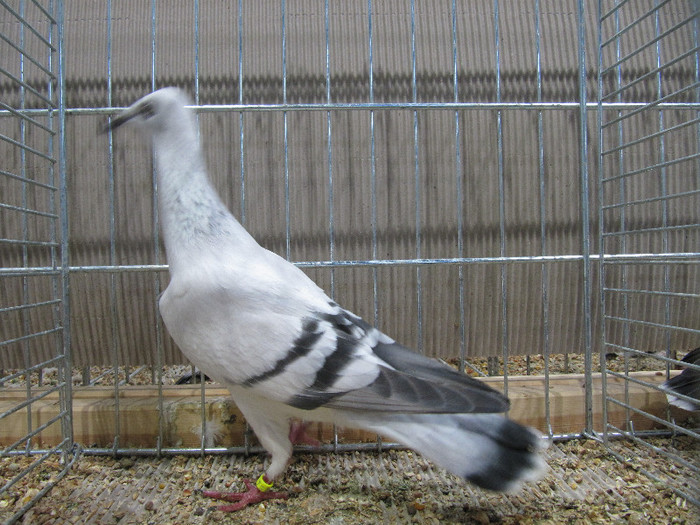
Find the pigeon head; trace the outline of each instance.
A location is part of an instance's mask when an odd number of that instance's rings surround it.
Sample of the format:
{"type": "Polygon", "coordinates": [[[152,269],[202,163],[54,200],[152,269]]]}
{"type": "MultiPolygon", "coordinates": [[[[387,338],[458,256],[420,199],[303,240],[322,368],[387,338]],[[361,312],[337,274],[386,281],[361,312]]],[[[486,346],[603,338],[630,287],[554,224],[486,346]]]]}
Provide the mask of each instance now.
{"type": "Polygon", "coordinates": [[[173,87],[166,87],[149,94],[140,99],[115,117],[107,125],[105,131],[115,129],[128,122],[135,124],[151,134],[155,135],[159,132],[168,128],[168,123],[173,119],[182,118],[183,113],[186,113],[185,108],[191,101],[184,91],[173,87]]]}

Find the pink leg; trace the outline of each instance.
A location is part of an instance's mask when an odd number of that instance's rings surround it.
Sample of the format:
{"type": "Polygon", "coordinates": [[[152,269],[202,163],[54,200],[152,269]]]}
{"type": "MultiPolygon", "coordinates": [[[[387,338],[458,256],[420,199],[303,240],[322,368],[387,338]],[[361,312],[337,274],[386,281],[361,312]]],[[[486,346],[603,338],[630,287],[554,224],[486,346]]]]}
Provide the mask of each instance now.
{"type": "Polygon", "coordinates": [[[285,492],[275,492],[267,491],[263,492],[258,489],[252,481],[248,480],[243,480],[248,490],[244,492],[237,493],[233,492],[232,493],[215,491],[201,491],[202,495],[209,498],[233,502],[238,502],[231,505],[220,505],[215,507],[216,511],[231,512],[240,510],[251,504],[259,503],[266,500],[273,499],[287,499],[289,495],[285,492]]]}
{"type": "Polygon", "coordinates": [[[307,434],[306,430],[308,426],[307,422],[296,420],[292,420],[290,424],[289,438],[292,444],[303,445],[308,445],[314,447],[320,447],[321,443],[317,440],[307,434]]]}

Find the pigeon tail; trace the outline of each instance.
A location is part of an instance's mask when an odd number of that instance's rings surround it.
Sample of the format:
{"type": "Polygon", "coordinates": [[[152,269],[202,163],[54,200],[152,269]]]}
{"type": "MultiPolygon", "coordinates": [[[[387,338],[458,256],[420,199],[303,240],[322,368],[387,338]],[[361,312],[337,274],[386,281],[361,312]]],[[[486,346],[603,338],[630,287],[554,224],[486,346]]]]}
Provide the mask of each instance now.
{"type": "MultiPolygon", "coordinates": [[[[664,382],[661,387],[666,393],[668,402],[672,405],[687,411],[700,411],[700,369],[687,367],[682,373],[664,382]]],[[[685,355],[682,361],[696,367],[700,364],[700,348],[697,348],[685,355]]]]}
{"type": "Polygon", "coordinates": [[[388,437],[418,452],[446,470],[471,482],[482,488],[495,491],[511,492],[519,489],[523,482],[540,479],[546,472],[547,466],[539,451],[548,447],[549,442],[541,437],[539,433],[498,414],[358,414],[348,415],[347,424],[371,430],[388,437]]]}

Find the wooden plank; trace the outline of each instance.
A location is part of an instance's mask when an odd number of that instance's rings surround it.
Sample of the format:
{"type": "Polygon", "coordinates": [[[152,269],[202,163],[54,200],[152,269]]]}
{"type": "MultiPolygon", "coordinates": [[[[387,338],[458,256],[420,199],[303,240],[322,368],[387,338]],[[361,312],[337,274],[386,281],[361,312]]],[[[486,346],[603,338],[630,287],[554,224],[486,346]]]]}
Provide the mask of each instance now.
{"type": "MultiPolygon", "coordinates": [[[[196,447],[201,445],[201,394],[200,385],[162,386],[162,418],[159,423],[158,386],[120,386],[117,403],[114,387],[77,387],[73,389],[73,424],[75,441],[88,447],[111,447],[118,429],[120,437],[119,447],[156,447],[160,424],[163,427],[163,447],[196,447]]],[[[554,434],[581,433],[585,423],[584,397],[585,393],[585,377],[580,374],[550,376],[549,390],[551,430],[554,434]]],[[[244,445],[245,421],[225,389],[217,385],[207,385],[205,391],[206,446],[240,446],[244,445]]],[[[546,432],[544,376],[509,377],[508,395],[511,400],[510,418],[546,432]]],[[[668,405],[664,394],[658,390],[608,375],[607,384],[609,397],[623,401],[627,395],[631,406],[663,418],[668,405]]],[[[0,428],[0,447],[12,444],[27,433],[27,407],[5,417],[0,428]]],[[[31,404],[32,428],[37,428],[59,413],[58,393],[53,393],[31,404]]],[[[10,410],[27,398],[24,389],[0,389],[0,413],[10,410]]],[[[594,402],[593,411],[594,429],[602,430],[601,374],[594,374],[592,381],[594,402]]],[[[55,423],[41,432],[33,441],[38,448],[52,446],[62,440],[60,424],[55,423]]],[[[352,429],[340,430],[339,438],[343,443],[375,440],[374,434],[352,429]]],[[[627,415],[624,407],[608,402],[608,420],[619,428],[624,428],[627,415]]],[[[311,424],[308,433],[325,443],[333,439],[332,425],[311,424]]],[[[634,379],[657,385],[663,382],[665,374],[661,372],[634,372],[629,375],[634,379]]],[[[632,414],[635,430],[653,429],[656,423],[642,415],[632,414]]],[[[503,380],[500,376],[480,379],[495,388],[502,390],[503,380]]],[[[688,414],[679,411],[674,413],[679,421],[688,414]]]]}

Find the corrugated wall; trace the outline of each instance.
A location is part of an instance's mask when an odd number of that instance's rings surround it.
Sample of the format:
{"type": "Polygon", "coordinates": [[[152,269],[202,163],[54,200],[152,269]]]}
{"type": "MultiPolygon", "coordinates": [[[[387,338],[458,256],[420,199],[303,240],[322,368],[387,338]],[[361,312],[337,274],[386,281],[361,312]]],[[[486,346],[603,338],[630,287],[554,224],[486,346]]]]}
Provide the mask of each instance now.
{"type": "MultiPolygon", "coordinates": [[[[540,198],[540,143],[537,111],[506,110],[501,113],[502,147],[499,153],[498,113],[493,109],[422,110],[417,113],[402,109],[374,110],[374,163],[368,110],[334,111],[331,117],[332,203],[329,198],[328,116],[324,110],[287,112],[290,256],[293,261],[329,260],[331,206],[335,260],[395,259],[580,254],[582,242],[580,198],[578,112],[576,108],[541,112],[543,202],[540,198]],[[502,162],[503,216],[499,212],[499,156],[502,162]],[[373,191],[376,201],[376,247],[372,221],[373,191]],[[464,251],[458,250],[460,208],[464,251]],[[461,132],[456,140],[456,114],[461,132]]],[[[327,103],[324,2],[286,2],[286,85],[282,73],[282,18],[279,2],[244,2],[241,36],[236,1],[200,2],[198,49],[195,45],[195,16],[191,3],[158,0],[154,27],[149,2],[112,2],[111,87],[108,80],[106,3],[87,1],[66,2],[66,100],[69,108],[99,108],[112,106],[126,106],[155,87],[179,85],[198,97],[199,104],[327,103]],[[239,40],[242,44],[242,83],[239,78],[239,40]],[[150,50],[155,27],[155,65],[150,50]]],[[[108,136],[99,134],[105,115],[69,112],[66,128],[72,266],[135,265],[166,261],[153,240],[151,149],[133,131],[121,130],[114,138],[114,201],[110,201],[108,136]]],[[[581,262],[551,262],[543,275],[541,264],[513,264],[505,268],[506,286],[502,294],[500,264],[463,265],[467,355],[502,355],[504,343],[511,355],[543,352],[543,278],[546,274],[551,352],[583,351],[583,287],[581,262]]],[[[205,112],[200,115],[201,134],[213,182],[237,216],[242,216],[241,186],[245,185],[245,226],[265,247],[286,254],[284,116],[276,112],[205,112]],[[241,169],[241,124],[244,156],[241,169]]],[[[329,19],[330,102],[407,102],[414,101],[410,2],[374,2],[372,17],[373,81],[370,88],[367,2],[330,3],[329,19]]],[[[532,102],[538,100],[535,18],[532,2],[499,1],[500,73],[497,77],[493,2],[457,2],[457,101],[466,102],[532,102]]],[[[110,363],[115,352],[121,364],[153,363],[156,331],[154,274],[77,272],[71,278],[72,343],[76,365],[110,363]]],[[[451,264],[420,267],[422,321],[418,330],[418,272],[415,266],[380,267],[377,271],[377,324],[400,341],[436,356],[453,357],[460,353],[459,269],[451,264]]],[[[415,100],[421,102],[455,101],[451,1],[416,2],[415,100]]],[[[541,101],[577,102],[576,2],[541,1],[541,101]]],[[[334,269],[335,299],[374,322],[373,272],[370,267],[334,269]]],[[[596,28],[594,6],[589,6],[586,36],[590,100],[595,100],[596,28]]],[[[597,131],[594,111],[589,116],[593,250],[597,225],[596,196],[597,131]]],[[[697,221],[697,198],[680,200],[667,219],[685,224],[697,221]]],[[[628,252],[661,251],[660,236],[652,233],[627,241],[628,252]]],[[[669,146],[680,156],[697,148],[697,130],[689,126],[669,146]]],[[[670,251],[694,251],[698,246],[698,232],[683,230],[671,239],[670,251]]],[[[699,279],[695,267],[673,277],[674,289],[697,292],[699,279]]],[[[697,327],[700,312],[677,305],[670,323],[697,327]]],[[[2,279],[7,304],[21,302],[22,280],[2,279]]],[[[639,148],[626,151],[626,163],[655,164],[653,150],[639,148]]],[[[673,174],[678,191],[697,188],[697,172],[673,174]]],[[[21,266],[21,250],[1,245],[2,266],[21,266]]],[[[20,223],[16,215],[1,209],[3,237],[12,236],[20,223]]],[[[651,204],[632,219],[651,226],[659,222],[659,208],[651,204]]],[[[19,366],[22,353],[11,347],[0,354],[0,367],[19,366]]],[[[653,172],[635,189],[641,198],[659,192],[653,172]]],[[[30,296],[40,299],[51,279],[31,278],[30,296]]],[[[639,85],[634,102],[654,97],[653,79],[639,85]]],[[[22,331],[19,315],[2,326],[5,340],[22,331]]],[[[308,270],[325,289],[330,291],[331,269],[308,270]]],[[[181,354],[166,337],[164,362],[182,362],[181,354]]],[[[653,118],[639,118],[635,132],[646,136],[657,124],[653,118]]],[[[19,94],[0,80],[0,97],[14,104],[19,94]]],[[[17,201],[19,186],[2,187],[2,202],[17,201]]],[[[653,70],[655,55],[643,53],[637,59],[639,68],[653,70]]],[[[639,332],[647,349],[654,350],[664,339],[639,332]]],[[[10,118],[0,118],[1,131],[10,136],[19,132],[10,118]]],[[[643,267],[635,278],[655,283],[657,272],[643,267]]],[[[20,160],[1,153],[3,169],[14,170],[20,160]]],[[[673,71],[682,80],[696,73],[681,66],[673,71]]],[[[49,323],[50,311],[46,319],[34,312],[31,324],[49,323]]],[[[674,41],[664,41],[664,55],[673,56],[674,41]]],[[[671,342],[681,350],[696,342],[685,339],[671,342]]],[[[3,33],[13,30],[12,20],[0,20],[3,33]]],[[[638,40],[648,39],[649,27],[641,24],[638,40]]],[[[30,220],[41,239],[41,217],[30,220]]],[[[634,305],[653,316],[654,304],[634,305]]],[[[51,354],[39,341],[34,355],[51,354]]],[[[668,9],[664,24],[672,24],[676,12],[668,9]]],[[[679,31],[677,46],[688,48],[679,31]]],[[[598,327],[596,300],[593,326],[598,327]]],[[[50,262],[30,259],[33,266],[50,262]]]]}

